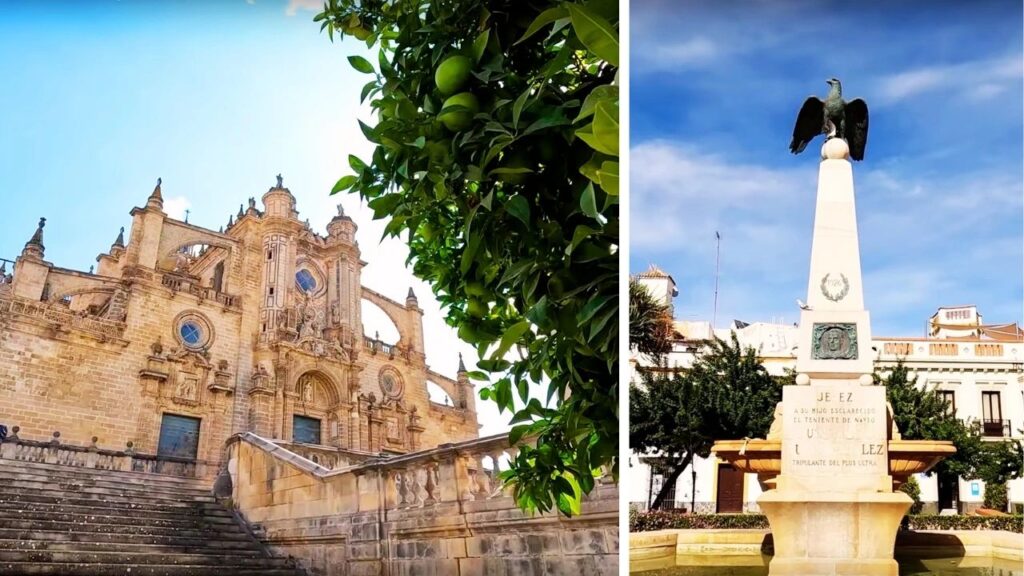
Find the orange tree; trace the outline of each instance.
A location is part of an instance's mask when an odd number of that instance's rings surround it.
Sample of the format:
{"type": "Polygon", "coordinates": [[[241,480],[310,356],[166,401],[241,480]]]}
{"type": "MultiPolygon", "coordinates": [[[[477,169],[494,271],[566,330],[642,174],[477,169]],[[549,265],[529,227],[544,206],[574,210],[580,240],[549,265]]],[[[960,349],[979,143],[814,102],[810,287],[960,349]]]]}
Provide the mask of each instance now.
{"type": "Polygon", "coordinates": [[[315,18],[330,38],[351,36],[377,52],[375,64],[356,54],[347,58],[355,69],[370,76],[360,95],[377,112],[375,126],[359,123],[366,138],[377,146],[369,160],[349,156],[352,174],[341,177],[332,192],[357,192],[386,224],[385,235],[407,238],[413,272],[430,284],[461,339],[477,347],[481,359],[470,378],[493,381],[479,395],[511,414],[511,441],[522,445],[503,477],[523,509],[578,514],[582,495],[591,491],[602,467],[617,475],[618,271],[618,0],[331,0],[315,18]]]}

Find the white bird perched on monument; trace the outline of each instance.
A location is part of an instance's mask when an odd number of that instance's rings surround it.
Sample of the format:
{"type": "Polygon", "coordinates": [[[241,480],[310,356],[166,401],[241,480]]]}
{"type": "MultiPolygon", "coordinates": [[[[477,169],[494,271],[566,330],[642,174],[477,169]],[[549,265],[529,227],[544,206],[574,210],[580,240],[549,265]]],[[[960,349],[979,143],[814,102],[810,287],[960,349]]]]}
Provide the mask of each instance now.
{"type": "Polygon", "coordinates": [[[796,302],[798,306],[801,310],[811,310],[812,308],[801,300],[802,299],[796,298],[796,302]]]}

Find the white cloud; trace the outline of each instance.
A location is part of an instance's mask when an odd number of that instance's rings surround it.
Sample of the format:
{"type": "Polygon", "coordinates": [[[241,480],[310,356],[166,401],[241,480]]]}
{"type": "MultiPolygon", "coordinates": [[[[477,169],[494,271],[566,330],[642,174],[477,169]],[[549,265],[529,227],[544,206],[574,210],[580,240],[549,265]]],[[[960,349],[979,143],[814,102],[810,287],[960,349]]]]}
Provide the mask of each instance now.
{"type": "Polygon", "coordinates": [[[880,104],[892,104],[923,93],[942,90],[976,100],[988,99],[1006,90],[1012,84],[1018,84],[1024,72],[1024,60],[1019,54],[988,59],[970,61],[957,64],[925,67],[890,75],[882,78],[879,84],[880,104]]]}
{"type": "Polygon", "coordinates": [[[184,220],[185,216],[185,211],[192,206],[191,201],[187,198],[183,196],[176,196],[164,199],[163,209],[170,217],[179,220],[184,220]]]}
{"type": "Polygon", "coordinates": [[[719,58],[724,51],[722,46],[705,37],[697,37],[686,41],[677,43],[660,44],[653,50],[641,50],[641,57],[645,62],[647,68],[656,69],[695,67],[711,63],[719,58]]]}
{"type": "Polygon", "coordinates": [[[289,0],[285,13],[289,16],[295,16],[299,10],[312,11],[318,11],[323,8],[323,4],[322,0],[289,0]]]}

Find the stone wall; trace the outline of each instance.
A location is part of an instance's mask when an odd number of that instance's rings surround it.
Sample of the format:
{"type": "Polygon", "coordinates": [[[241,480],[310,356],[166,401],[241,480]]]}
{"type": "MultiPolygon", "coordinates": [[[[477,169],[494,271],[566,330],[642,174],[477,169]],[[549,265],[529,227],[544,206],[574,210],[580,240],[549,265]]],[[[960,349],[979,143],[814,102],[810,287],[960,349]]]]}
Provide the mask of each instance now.
{"type": "Polygon", "coordinates": [[[233,503],[273,548],[297,558],[315,576],[416,575],[534,575],[553,574],[610,575],[618,573],[618,487],[601,482],[584,502],[582,515],[569,519],[553,514],[530,516],[517,508],[512,498],[498,486],[492,461],[504,462],[500,455],[514,452],[504,435],[476,440],[330,471],[252,433],[233,438],[229,446],[229,468],[233,482],[233,503]]]}

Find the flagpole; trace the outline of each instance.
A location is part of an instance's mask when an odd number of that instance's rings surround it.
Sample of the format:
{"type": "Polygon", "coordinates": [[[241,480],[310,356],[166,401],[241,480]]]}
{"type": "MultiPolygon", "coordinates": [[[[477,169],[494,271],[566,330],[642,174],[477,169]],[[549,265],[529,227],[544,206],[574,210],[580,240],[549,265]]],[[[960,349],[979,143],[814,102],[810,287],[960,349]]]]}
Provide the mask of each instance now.
{"type": "Polygon", "coordinates": [[[720,249],[720,235],[718,231],[715,232],[716,240],[716,266],[715,279],[714,300],[713,319],[711,328],[712,330],[712,336],[714,336],[714,330],[717,324],[717,305],[718,299],[719,277],[720,249]]]}

